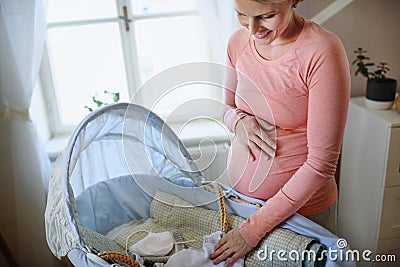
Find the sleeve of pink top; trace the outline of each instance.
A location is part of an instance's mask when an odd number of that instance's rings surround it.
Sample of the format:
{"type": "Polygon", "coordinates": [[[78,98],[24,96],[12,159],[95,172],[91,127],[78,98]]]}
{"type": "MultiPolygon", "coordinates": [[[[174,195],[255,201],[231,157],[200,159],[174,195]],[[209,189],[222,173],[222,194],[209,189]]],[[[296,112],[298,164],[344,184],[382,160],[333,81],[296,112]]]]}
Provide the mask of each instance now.
{"type": "Polygon", "coordinates": [[[247,114],[236,107],[235,100],[235,95],[237,83],[237,78],[233,63],[232,61],[231,54],[228,47],[227,59],[226,76],[224,92],[224,102],[225,106],[222,113],[223,121],[230,131],[234,133],[236,125],[239,120],[247,115],[247,114]]]}
{"type": "MultiPolygon", "coordinates": [[[[276,226],[302,207],[318,189],[322,187],[329,179],[333,179],[339,155],[347,115],[350,92],[350,71],[345,51],[339,39],[335,39],[328,44],[322,44],[311,58],[309,64],[300,64],[308,68],[300,71],[306,75],[305,80],[309,90],[308,119],[307,124],[308,155],[305,162],[276,195],[269,199],[263,207],[257,211],[239,226],[238,230],[247,243],[255,247],[264,236],[276,226]]],[[[302,55],[298,55],[300,62],[302,55]]]]}

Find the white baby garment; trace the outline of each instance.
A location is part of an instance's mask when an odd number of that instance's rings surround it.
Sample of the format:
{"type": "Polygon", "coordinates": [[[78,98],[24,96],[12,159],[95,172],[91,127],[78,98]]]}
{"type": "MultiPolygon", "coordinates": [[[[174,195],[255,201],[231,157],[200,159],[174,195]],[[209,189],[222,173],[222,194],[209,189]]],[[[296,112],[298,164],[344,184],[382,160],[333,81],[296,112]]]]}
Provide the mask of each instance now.
{"type": "MultiPolygon", "coordinates": [[[[212,260],[209,259],[209,255],[214,251],[214,247],[224,234],[219,231],[203,237],[203,250],[197,249],[184,249],[172,255],[164,266],[165,267],[177,267],[175,266],[184,267],[222,267],[225,262],[222,262],[217,265],[214,265],[212,260]]],[[[244,266],[244,256],[234,263],[233,267],[240,267],[244,266]]]]}
{"type": "Polygon", "coordinates": [[[172,249],[174,245],[174,239],[172,233],[167,231],[159,233],[154,233],[150,231],[146,237],[132,245],[129,249],[129,253],[134,253],[140,256],[164,256],[168,254],[172,249]]]}

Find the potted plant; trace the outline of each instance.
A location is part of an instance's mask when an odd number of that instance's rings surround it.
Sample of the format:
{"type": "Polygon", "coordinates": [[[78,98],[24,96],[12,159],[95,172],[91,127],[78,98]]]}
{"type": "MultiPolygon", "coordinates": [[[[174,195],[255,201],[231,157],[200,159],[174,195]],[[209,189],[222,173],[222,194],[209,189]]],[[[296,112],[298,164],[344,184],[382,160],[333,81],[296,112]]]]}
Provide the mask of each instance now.
{"type": "Polygon", "coordinates": [[[356,54],[356,58],[351,64],[356,67],[355,77],[359,73],[367,78],[366,98],[366,102],[369,107],[380,110],[387,109],[391,108],[395,99],[396,95],[397,87],[397,80],[391,78],[387,78],[386,75],[389,70],[386,62],[380,62],[376,67],[375,71],[369,71],[369,68],[375,65],[375,63],[369,62],[370,58],[366,56],[367,51],[362,48],[359,48],[353,52],[356,54]]]}
{"type": "Polygon", "coordinates": [[[116,92],[109,92],[106,90],[104,90],[103,94],[99,96],[97,93],[95,96],[92,96],[92,102],[93,102],[95,106],[91,106],[85,105],[84,108],[85,108],[90,112],[94,111],[94,109],[107,105],[108,105],[109,102],[111,102],[110,100],[115,103],[119,101],[120,99],[120,93],[116,92]]]}

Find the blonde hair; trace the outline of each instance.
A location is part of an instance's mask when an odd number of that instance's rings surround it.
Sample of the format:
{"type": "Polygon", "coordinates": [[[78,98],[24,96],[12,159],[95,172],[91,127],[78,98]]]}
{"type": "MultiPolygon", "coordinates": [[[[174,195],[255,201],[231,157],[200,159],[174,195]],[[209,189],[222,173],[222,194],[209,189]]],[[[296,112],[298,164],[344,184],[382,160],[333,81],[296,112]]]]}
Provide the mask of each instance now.
{"type": "MultiPolygon", "coordinates": [[[[265,3],[280,3],[288,0],[252,0],[255,1],[265,3]]],[[[301,2],[304,0],[297,0],[297,1],[296,5],[301,2]]]]}

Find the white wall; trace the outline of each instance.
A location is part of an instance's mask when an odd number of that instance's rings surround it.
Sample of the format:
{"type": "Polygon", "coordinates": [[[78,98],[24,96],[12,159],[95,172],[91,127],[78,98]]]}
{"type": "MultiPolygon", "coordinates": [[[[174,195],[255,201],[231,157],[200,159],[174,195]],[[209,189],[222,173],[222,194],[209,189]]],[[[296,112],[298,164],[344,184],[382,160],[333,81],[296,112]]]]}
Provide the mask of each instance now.
{"type": "MultiPolygon", "coordinates": [[[[326,22],[322,24],[322,26],[338,35],[341,39],[347,52],[350,63],[354,60],[354,55],[353,51],[360,46],[367,50],[372,61],[379,63],[380,61],[387,62],[391,70],[388,76],[400,80],[400,32],[399,28],[400,22],[400,18],[399,14],[400,8],[400,0],[355,0],[326,22]]],[[[306,0],[299,4],[298,10],[305,18],[309,19],[313,16],[325,6],[333,2],[335,0],[306,0]]],[[[352,96],[358,96],[365,95],[366,81],[365,77],[352,75],[352,96]]]]}

